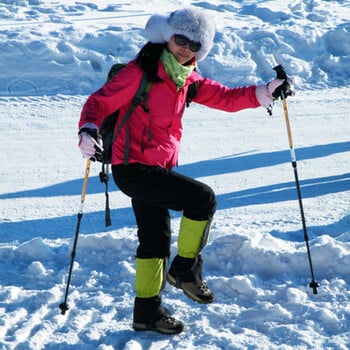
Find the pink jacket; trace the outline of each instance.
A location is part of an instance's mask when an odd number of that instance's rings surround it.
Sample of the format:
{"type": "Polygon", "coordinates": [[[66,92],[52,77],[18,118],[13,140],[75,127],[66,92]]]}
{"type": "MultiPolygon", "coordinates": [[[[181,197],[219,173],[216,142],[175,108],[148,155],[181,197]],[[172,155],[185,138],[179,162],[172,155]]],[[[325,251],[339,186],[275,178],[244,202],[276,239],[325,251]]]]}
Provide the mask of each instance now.
{"type": "MultiPolygon", "coordinates": [[[[150,165],[159,166],[170,169],[176,165],[178,157],[182,132],[182,118],[186,103],[186,95],[189,84],[195,81],[200,81],[197,95],[192,101],[206,106],[229,112],[234,112],[248,108],[255,108],[260,106],[255,94],[256,86],[252,86],[240,88],[229,88],[215,81],[201,77],[198,73],[194,72],[187,78],[186,85],[178,91],[171,78],[167,75],[161,62],[159,62],[158,76],[163,80],[159,83],[153,83],[148,96],[149,113],[147,113],[141,105],[137,107],[131,116],[129,125],[130,137],[130,148],[129,163],[139,163],[150,165]]],[[[104,118],[120,108],[120,116],[124,116],[131,103],[131,100],[139,86],[143,73],[138,65],[133,60],[107,84],[91,95],[84,105],[79,123],[79,127],[86,123],[93,123],[100,127],[104,118]]],[[[122,164],[124,159],[124,149],[126,134],[126,126],[124,125],[114,142],[112,154],[112,164],[122,164]]]]}

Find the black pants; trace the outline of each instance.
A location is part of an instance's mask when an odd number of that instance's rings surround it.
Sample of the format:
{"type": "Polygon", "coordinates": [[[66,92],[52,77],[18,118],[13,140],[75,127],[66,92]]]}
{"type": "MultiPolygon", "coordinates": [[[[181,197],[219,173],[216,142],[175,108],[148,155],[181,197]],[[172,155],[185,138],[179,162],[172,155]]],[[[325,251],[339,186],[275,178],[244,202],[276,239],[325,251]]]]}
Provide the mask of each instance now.
{"type": "Polygon", "coordinates": [[[182,211],[184,216],[193,220],[210,220],[214,215],[216,208],[216,200],[214,192],[210,187],[203,183],[170,170],[155,166],[148,166],[136,163],[127,165],[114,165],[112,168],[113,175],[115,182],[122,192],[132,198],[132,204],[138,228],[138,233],[139,245],[137,251],[137,257],[142,258],[167,258],[170,254],[171,235],[169,209],[177,211],[182,211]]]}

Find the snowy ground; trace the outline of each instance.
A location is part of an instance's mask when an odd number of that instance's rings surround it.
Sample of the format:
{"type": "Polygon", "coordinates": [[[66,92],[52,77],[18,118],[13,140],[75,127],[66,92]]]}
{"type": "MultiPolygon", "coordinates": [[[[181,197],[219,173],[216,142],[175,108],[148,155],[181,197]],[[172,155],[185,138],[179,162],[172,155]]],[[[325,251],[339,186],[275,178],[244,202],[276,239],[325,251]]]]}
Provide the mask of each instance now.
{"type": "MultiPolygon", "coordinates": [[[[0,185],[0,350],[42,350],[237,349],[348,349],[350,345],[350,162],[350,126],[348,113],[350,105],[350,7],[347,1],[295,1],[288,5],[280,1],[148,1],[119,2],[114,5],[107,1],[76,2],[72,1],[9,0],[0,2],[0,65],[7,68],[0,71],[0,127],[2,131],[0,185]],[[272,118],[262,109],[245,111],[230,115],[193,105],[186,112],[184,123],[185,129],[179,171],[202,180],[212,186],[217,194],[218,206],[209,244],[204,250],[205,278],[218,298],[212,305],[196,305],[177,290],[168,285],[163,295],[165,304],[188,326],[183,334],[171,337],[153,333],[135,333],[131,327],[134,273],[134,255],[137,244],[135,223],[128,199],[111,183],[112,227],[104,228],[104,189],[98,178],[99,164],[92,165],[68,301],[71,307],[65,316],[61,315],[58,306],[63,300],[80,199],[85,163],[77,147],[76,127],[82,105],[88,94],[101,85],[111,62],[131,60],[144,41],[141,30],[153,10],[173,10],[184,4],[192,4],[207,10],[219,25],[212,54],[200,66],[202,73],[232,86],[257,83],[273,78],[272,65],[282,63],[294,78],[299,92],[288,103],[315,276],[320,285],[316,296],[308,286],[311,280],[281,102],[276,103],[272,118]]],[[[172,212],[173,238],[172,250],[175,255],[179,213],[172,212]]]]}

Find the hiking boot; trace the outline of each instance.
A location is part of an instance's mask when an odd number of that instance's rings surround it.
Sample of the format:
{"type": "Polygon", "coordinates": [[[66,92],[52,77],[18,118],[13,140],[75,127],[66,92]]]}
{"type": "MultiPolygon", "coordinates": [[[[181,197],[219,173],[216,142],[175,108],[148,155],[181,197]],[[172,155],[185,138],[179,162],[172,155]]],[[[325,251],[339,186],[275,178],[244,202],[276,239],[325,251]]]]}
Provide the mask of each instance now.
{"type": "Polygon", "coordinates": [[[184,328],[184,324],[180,321],[172,317],[170,311],[165,307],[161,305],[161,296],[157,294],[157,296],[149,298],[142,298],[136,297],[135,300],[134,312],[133,321],[133,329],[136,331],[154,331],[168,335],[181,333],[184,328]]]}
{"type": "Polygon", "coordinates": [[[207,304],[213,302],[215,298],[213,293],[202,279],[202,259],[200,255],[196,258],[185,258],[178,256],[176,256],[168,273],[167,274],[167,281],[172,285],[180,289],[191,299],[199,303],[207,304]]]}
{"type": "Polygon", "coordinates": [[[178,288],[183,290],[184,294],[185,294],[191,299],[199,303],[208,304],[213,302],[215,298],[214,294],[212,292],[208,287],[204,281],[203,281],[198,285],[195,281],[191,282],[182,282],[178,279],[177,279],[168,272],[167,277],[167,281],[172,285],[178,288]]]}
{"type": "Polygon", "coordinates": [[[155,331],[164,334],[170,335],[174,334],[178,334],[182,332],[184,328],[184,324],[180,321],[170,316],[164,315],[159,320],[152,323],[141,323],[133,322],[133,329],[136,331],[155,331]]]}

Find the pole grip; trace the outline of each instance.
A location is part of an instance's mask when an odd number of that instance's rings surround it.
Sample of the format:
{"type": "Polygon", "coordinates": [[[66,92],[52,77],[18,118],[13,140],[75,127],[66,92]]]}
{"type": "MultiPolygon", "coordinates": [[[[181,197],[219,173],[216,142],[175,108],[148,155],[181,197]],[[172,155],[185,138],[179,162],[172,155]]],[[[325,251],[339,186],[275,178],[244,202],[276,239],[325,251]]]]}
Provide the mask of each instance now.
{"type": "Polygon", "coordinates": [[[277,99],[280,98],[282,99],[280,100],[285,100],[287,94],[289,93],[286,93],[286,86],[289,86],[287,82],[287,76],[285,71],[282,65],[279,65],[273,68],[276,72],[277,79],[285,80],[284,81],[272,94],[273,97],[277,99]]]}
{"type": "Polygon", "coordinates": [[[81,203],[84,203],[86,194],[88,181],[89,173],[90,171],[91,159],[88,159],[86,165],[84,177],[83,187],[82,188],[81,199],[81,203]]]}
{"type": "Polygon", "coordinates": [[[283,66],[282,65],[278,65],[273,68],[276,72],[277,79],[287,79],[287,76],[283,66]]]}

